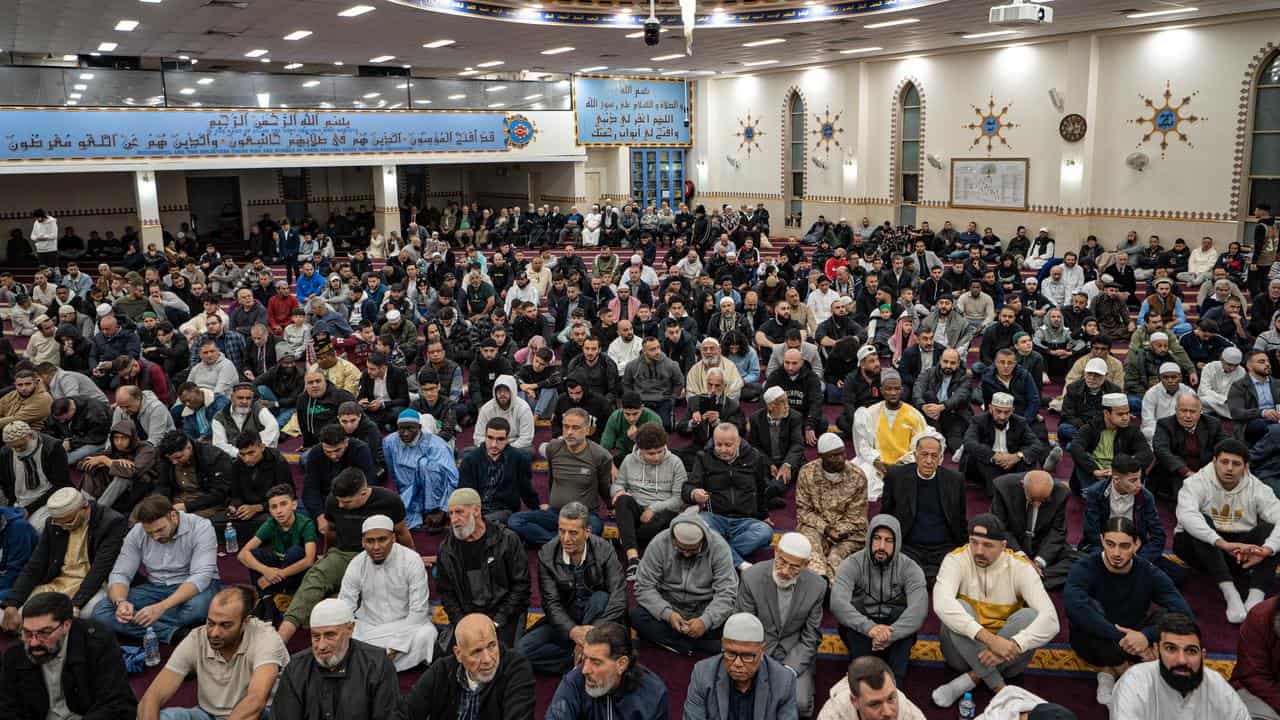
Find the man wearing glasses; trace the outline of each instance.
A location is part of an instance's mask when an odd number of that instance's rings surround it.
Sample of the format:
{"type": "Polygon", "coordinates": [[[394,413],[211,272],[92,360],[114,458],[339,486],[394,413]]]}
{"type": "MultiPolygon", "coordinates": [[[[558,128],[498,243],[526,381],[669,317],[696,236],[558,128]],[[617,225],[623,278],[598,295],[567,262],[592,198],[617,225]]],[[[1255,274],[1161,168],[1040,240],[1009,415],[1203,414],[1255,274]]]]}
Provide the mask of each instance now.
{"type": "Polygon", "coordinates": [[[795,674],[780,662],[766,655],[764,627],[760,620],[749,613],[738,613],[729,617],[724,626],[721,655],[704,659],[696,664],[692,673],[683,712],[684,720],[707,720],[725,718],[740,720],[797,720],[798,712],[795,694],[795,674]],[[728,707],[720,707],[723,701],[728,707]]]}
{"type": "Polygon", "coordinates": [[[136,715],[136,701],[129,684],[120,649],[113,635],[91,621],[74,617],[71,597],[60,593],[44,592],[32,596],[22,608],[21,643],[11,644],[4,653],[0,681],[0,720],[93,716],[105,720],[133,720],[136,715]]]}

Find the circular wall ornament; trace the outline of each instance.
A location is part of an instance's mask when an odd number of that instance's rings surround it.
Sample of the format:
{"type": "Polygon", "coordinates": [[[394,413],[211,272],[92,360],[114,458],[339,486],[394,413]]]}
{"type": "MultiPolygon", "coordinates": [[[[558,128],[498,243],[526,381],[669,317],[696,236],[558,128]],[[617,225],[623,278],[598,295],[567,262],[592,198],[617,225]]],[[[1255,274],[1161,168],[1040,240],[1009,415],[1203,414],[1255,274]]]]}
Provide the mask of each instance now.
{"type": "Polygon", "coordinates": [[[763,131],[759,129],[760,118],[754,118],[748,113],[744,119],[739,119],[740,130],[734,134],[741,139],[738,148],[740,151],[745,147],[748,157],[750,157],[752,150],[759,150],[759,139],[765,135],[763,131]]]}
{"type": "Polygon", "coordinates": [[[1170,135],[1190,147],[1194,147],[1185,131],[1190,126],[1205,120],[1204,116],[1197,115],[1190,110],[1189,106],[1198,91],[1184,97],[1174,105],[1170,83],[1166,81],[1166,87],[1160,98],[1151,98],[1140,94],[1145,107],[1144,115],[1127,121],[1131,124],[1143,126],[1143,133],[1138,146],[1152,139],[1158,133],[1161,137],[1159,143],[1162,157],[1166,156],[1170,135]]]}
{"type": "Polygon", "coordinates": [[[810,133],[817,137],[814,150],[824,149],[829,155],[832,143],[840,150],[839,137],[845,130],[837,125],[842,113],[838,113],[832,116],[828,107],[822,117],[814,115],[814,120],[818,127],[810,133]]]}
{"type": "Polygon", "coordinates": [[[505,135],[508,146],[519,149],[527,146],[535,139],[536,129],[532,122],[524,115],[508,115],[505,121],[505,135]]]}
{"type": "Polygon", "coordinates": [[[1084,138],[1087,132],[1087,123],[1085,119],[1081,114],[1073,113],[1064,117],[1061,121],[1059,127],[1059,132],[1061,137],[1068,142],[1077,142],[1084,138]]]}
{"type": "Polygon", "coordinates": [[[977,121],[966,124],[964,128],[976,131],[977,135],[972,143],[971,148],[985,142],[989,154],[997,142],[1004,146],[1009,147],[1008,141],[1003,134],[1005,130],[1018,127],[1018,125],[1009,121],[1007,117],[1011,103],[1003,106],[997,110],[994,97],[990,97],[988,107],[984,109],[978,106],[972,106],[977,117],[977,121]]]}

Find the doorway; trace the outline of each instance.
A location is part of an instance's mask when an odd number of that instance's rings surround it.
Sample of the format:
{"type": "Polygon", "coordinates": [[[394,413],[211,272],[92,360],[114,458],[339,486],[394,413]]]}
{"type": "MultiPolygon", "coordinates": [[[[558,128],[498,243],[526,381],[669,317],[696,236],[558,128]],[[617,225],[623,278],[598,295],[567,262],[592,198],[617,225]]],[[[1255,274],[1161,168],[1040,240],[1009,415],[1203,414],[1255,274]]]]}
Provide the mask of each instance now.
{"type": "Polygon", "coordinates": [[[600,171],[588,171],[584,173],[585,192],[584,194],[587,199],[587,206],[599,202],[602,194],[602,180],[600,171]]]}
{"type": "Polygon", "coordinates": [[[243,247],[244,231],[240,197],[239,176],[198,177],[186,178],[188,203],[193,222],[200,236],[208,242],[218,242],[220,247],[243,247]]]}

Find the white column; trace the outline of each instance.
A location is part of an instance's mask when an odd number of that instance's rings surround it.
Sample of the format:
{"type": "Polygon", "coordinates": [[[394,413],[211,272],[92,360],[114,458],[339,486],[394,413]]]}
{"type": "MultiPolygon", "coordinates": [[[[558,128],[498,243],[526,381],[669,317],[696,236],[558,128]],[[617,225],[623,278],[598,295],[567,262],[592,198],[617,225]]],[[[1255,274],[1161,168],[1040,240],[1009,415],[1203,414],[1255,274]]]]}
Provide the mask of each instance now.
{"type": "Polygon", "coordinates": [[[1064,91],[1065,103],[1064,113],[1079,113],[1085,117],[1088,131],[1084,139],[1076,143],[1062,143],[1060,175],[1060,204],[1067,208],[1085,208],[1093,205],[1092,184],[1095,145],[1098,134],[1099,93],[1098,88],[1100,69],[1099,64],[1100,38],[1096,35],[1069,39],[1067,51],[1067,62],[1069,66],[1065,88],[1058,89],[1064,91]]]}
{"type": "Polygon", "coordinates": [[[163,248],[163,235],[161,224],[155,173],[150,170],[133,172],[135,197],[139,221],[140,234],[143,249],[152,244],[159,248],[163,248]]]}
{"type": "Polygon", "coordinates": [[[375,226],[385,235],[389,235],[391,231],[401,232],[399,202],[397,165],[393,164],[385,164],[372,167],[374,198],[374,206],[375,226]]]}

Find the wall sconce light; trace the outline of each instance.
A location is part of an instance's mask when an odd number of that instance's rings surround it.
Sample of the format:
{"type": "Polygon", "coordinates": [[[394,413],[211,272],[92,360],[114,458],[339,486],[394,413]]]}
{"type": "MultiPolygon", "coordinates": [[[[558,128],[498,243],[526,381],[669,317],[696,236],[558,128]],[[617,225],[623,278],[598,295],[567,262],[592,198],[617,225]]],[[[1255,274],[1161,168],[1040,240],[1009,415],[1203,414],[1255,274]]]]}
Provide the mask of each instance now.
{"type": "MultiPolygon", "coordinates": [[[[739,160],[731,155],[726,155],[725,159],[728,164],[735,169],[740,169],[741,163],[739,160]]],[[[700,164],[705,164],[703,163],[700,162],[700,164]]]]}

